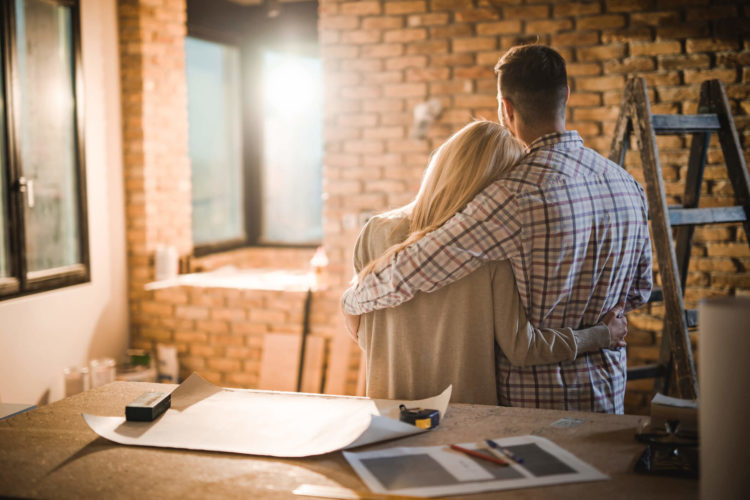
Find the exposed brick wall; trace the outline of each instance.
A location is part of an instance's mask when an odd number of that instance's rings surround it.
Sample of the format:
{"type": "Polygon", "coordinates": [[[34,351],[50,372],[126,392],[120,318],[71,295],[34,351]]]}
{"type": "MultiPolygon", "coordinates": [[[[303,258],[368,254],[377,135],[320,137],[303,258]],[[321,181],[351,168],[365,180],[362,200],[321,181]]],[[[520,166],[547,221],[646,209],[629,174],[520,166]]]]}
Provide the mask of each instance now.
{"type": "MultiPolygon", "coordinates": [[[[559,50],[568,62],[571,93],[567,124],[581,133],[586,144],[607,155],[626,79],[636,74],[647,78],[655,113],[695,113],[700,81],[718,77],[726,86],[747,159],[750,150],[750,8],[744,1],[674,0],[613,0],[572,2],[512,0],[350,1],[320,0],[320,37],[326,78],[325,133],[325,240],[333,283],[342,289],[351,276],[351,252],[358,230],[369,215],[409,202],[414,196],[430,152],[452,132],[474,117],[496,119],[496,84],[492,68],[503,51],[520,42],[538,40],[559,50]],[[414,105],[432,98],[440,98],[445,109],[424,140],[409,138],[414,105]]],[[[697,230],[686,297],[687,307],[694,307],[700,298],[711,295],[750,294],[750,255],[743,231],[733,224],[697,230]]],[[[629,353],[631,365],[656,360],[664,307],[654,305],[632,315],[629,353]]],[[[683,190],[687,155],[686,139],[658,137],[670,204],[678,201],[683,190]]],[[[701,206],[729,205],[729,186],[716,142],[712,144],[701,206]]],[[[627,398],[628,411],[641,411],[650,390],[650,381],[630,383],[627,398]]],[[[626,168],[642,180],[637,154],[629,153],[626,168]]],[[[352,368],[357,365],[357,349],[352,348],[352,368]]],[[[347,384],[351,391],[354,378],[350,375],[347,384]]]]}
{"type": "Polygon", "coordinates": [[[131,305],[131,320],[133,335],[137,337],[141,327],[141,302],[145,284],[153,279],[153,256],[158,244],[173,245],[181,255],[192,253],[190,167],[187,150],[187,103],[183,44],[186,30],[185,0],[122,0],[117,3],[120,41],[120,67],[122,102],[123,147],[126,195],[126,227],[128,251],[129,296],[131,305]]]}

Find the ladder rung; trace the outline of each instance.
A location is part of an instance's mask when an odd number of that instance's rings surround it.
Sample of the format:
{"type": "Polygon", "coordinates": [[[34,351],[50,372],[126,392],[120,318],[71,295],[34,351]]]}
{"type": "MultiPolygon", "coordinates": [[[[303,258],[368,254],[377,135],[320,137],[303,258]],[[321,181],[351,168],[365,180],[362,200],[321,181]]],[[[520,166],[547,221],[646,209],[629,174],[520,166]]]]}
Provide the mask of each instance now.
{"type": "Polygon", "coordinates": [[[665,367],[660,364],[653,364],[647,365],[629,368],[627,371],[627,381],[635,380],[653,378],[662,377],[665,373],[665,367]]]}
{"type": "Polygon", "coordinates": [[[748,220],[743,206],[733,206],[730,207],[692,208],[670,207],[668,208],[670,223],[673,226],[695,225],[720,223],[743,222],[748,220]]]}
{"type": "Polygon", "coordinates": [[[720,129],[720,123],[716,114],[675,115],[659,114],[654,114],[652,117],[652,124],[654,129],[654,133],[658,135],[681,134],[716,131],[720,129]]]}
{"type": "Polygon", "coordinates": [[[688,328],[693,328],[697,327],[698,323],[698,311],[695,309],[686,309],[685,312],[686,320],[688,328]]]}
{"type": "Polygon", "coordinates": [[[663,294],[662,289],[658,288],[653,288],[650,297],[647,303],[663,302],[663,294]]]}

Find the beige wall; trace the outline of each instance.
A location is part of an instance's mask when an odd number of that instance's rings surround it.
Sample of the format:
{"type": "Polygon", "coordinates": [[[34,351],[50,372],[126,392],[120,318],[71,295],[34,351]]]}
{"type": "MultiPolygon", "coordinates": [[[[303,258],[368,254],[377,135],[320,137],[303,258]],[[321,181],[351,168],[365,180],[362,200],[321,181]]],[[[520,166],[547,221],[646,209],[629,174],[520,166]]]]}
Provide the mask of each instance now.
{"type": "Polygon", "coordinates": [[[49,400],[53,401],[63,396],[62,370],[67,366],[84,363],[92,358],[104,356],[121,357],[128,345],[128,326],[125,263],[124,211],[120,129],[118,46],[116,19],[116,0],[81,0],[82,48],[85,84],[85,137],[92,281],[85,284],[0,302],[0,396],[3,402],[36,403],[49,391],[49,400]]]}

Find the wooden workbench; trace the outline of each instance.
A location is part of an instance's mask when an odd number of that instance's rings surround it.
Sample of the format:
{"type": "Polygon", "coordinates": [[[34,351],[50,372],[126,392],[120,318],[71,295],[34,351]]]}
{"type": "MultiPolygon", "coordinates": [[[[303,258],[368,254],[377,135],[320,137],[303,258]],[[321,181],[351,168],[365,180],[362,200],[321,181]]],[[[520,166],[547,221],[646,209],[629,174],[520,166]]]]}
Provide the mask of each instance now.
{"type": "MultiPolygon", "coordinates": [[[[124,416],[124,406],[146,390],[171,390],[172,386],[132,382],[115,382],[31,411],[0,421],[0,496],[43,498],[240,498],[248,499],[275,498],[306,498],[293,495],[292,491],[304,484],[339,486],[366,492],[365,487],[339,452],[305,459],[281,459],[209,452],[122,446],[101,438],[88,428],[80,414],[84,412],[101,415],[124,416]]],[[[590,498],[698,498],[698,484],[696,480],[640,475],[632,472],[633,464],[644,448],[632,438],[640,417],[453,404],[438,429],[428,433],[361,448],[366,449],[394,446],[420,446],[474,441],[489,436],[539,435],[549,439],[611,476],[611,480],[471,495],[460,498],[481,499],[503,497],[527,499],[547,498],[584,500],[590,498]],[[586,418],[585,422],[574,428],[556,428],[548,425],[563,417],[586,418]]]]}

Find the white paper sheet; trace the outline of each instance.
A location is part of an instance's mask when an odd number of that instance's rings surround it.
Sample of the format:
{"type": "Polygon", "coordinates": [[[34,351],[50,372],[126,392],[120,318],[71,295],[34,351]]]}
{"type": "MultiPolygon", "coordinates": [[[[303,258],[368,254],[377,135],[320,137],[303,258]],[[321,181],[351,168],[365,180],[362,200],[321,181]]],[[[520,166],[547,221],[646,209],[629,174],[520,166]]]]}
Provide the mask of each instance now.
{"type": "MultiPolygon", "coordinates": [[[[546,485],[610,479],[607,476],[545,438],[530,435],[492,440],[524,458],[523,463],[510,462],[509,466],[504,467],[488,461],[474,458],[452,449],[448,445],[424,447],[402,447],[366,452],[343,452],[346,459],[372,492],[382,494],[422,497],[433,497],[468,494],[490,491],[534,487],[546,485]]],[[[491,454],[484,443],[460,443],[463,447],[491,454]]]]}
{"type": "Polygon", "coordinates": [[[283,392],[228,389],[214,386],[195,373],[172,392],[171,408],[154,422],[129,422],[123,417],[112,417],[83,414],[85,421],[98,435],[120,444],[201,450],[284,457],[301,457],[321,454],[389,439],[425,432],[415,426],[398,421],[398,404],[403,403],[410,407],[420,406],[439,410],[442,422],[450,398],[451,386],[436,397],[418,401],[393,401],[283,392]]]}

